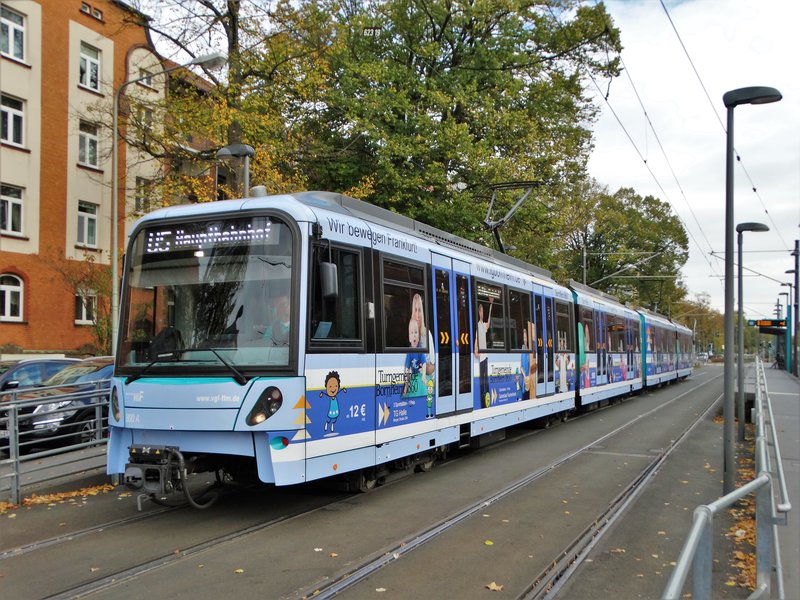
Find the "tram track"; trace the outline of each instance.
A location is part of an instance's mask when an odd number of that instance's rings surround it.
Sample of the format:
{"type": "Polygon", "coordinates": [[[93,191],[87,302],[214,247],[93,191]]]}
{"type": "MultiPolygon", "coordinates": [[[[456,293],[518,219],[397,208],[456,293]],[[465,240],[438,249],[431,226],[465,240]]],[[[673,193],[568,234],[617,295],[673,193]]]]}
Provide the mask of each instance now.
{"type": "Polygon", "coordinates": [[[636,478],[596,516],[592,523],[555,558],[550,565],[533,580],[530,586],[518,596],[518,600],[554,600],[558,593],[576,571],[605,533],[625,512],[630,505],[640,494],[670,456],[692,430],[717,406],[722,397],[721,395],[684,430],[679,437],[654,460],[644,468],[636,478]]]}
{"type": "Polygon", "coordinates": [[[126,583],[153,570],[161,568],[172,563],[188,559],[210,549],[230,543],[241,537],[261,532],[282,523],[305,516],[319,509],[319,508],[308,511],[302,511],[295,514],[289,514],[261,523],[226,533],[190,547],[182,549],[178,552],[163,555],[121,571],[116,572],[82,585],[48,596],[48,600],[63,600],[83,598],[126,583]]]}
{"type": "MultiPolygon", "coordinates": [[[[363,553],[359,560],[349,561],[346,569],[330,571],[322,577],[293,588],[294,592],[283,591],[279,596],[289,598],[318,597],[322,598],[340,595],[381,570],[429,544],[494,505],[522,490],[580,456],[588,453],[645,419],[653,416],[716,379],[712,378],[699,384],[584,443],[579,447],[547,463],[487,495],[426,525],[422,530],[397,538],[395,542],[373,547],[381,550],[363,553]]],[[[201,556],[223,552],[235,541],[269,539],[285,534],[278,528],[293,523],[300,524],[304,519],[340,509],[330,508],[343,501],[345,506],[360,505],[363,497],[340,494],[309,510],[292,510],[281,509],[282,513],[269,519],[242,527],[230,529],[169,552],[152,552],[150,557],[139,563],[105,571],[101,577],[93,578],[41,596],[51,598],[114,597],[127,587],[139,585],[160,571],[171,573],[201,556]]],[[[182,511],[181,506],[156,509],[145,515],[136,515],[32,543],[1,553],[0,560],[53,547],[103,532],[144,523],[158,516],[179,515],[181,521],[193,521],[186,515],[194,511],[182,511]]],[[[520,596],[526,598],[550,597],[538,595],[544,589],[558,589],[552,584],[564,578],[585,550],[603,532],[588,528],[565,548],[556,562],[556,567],[548,569],[535,578],[540,584],[529,586],[536,594],[520,596]]],[[[659,463],[669,456],[666,450],[638,478],[644,486],[649,473],[657,472],[659,463]]],[[[537,431],[524,434],[492,446],[485,450],[499,449],[541,432],[537,431]]],[[[621,511],[635,494],[635,490],[621,493],[617,503],[621,511]]],[[[596,522],[613,522],[614,512],[607,509],[596,518],[596,522]]],[[[446,463],[451,466],[461,461],[456,460],[446,463]]],[[[420,483],[435,481],[426,477],[420,483]]],[[[207,555],[201,561],[208,562],[211,558],[207,555]]],[[[574,423],[583,420],[575,417],[574,423]]],[[[475,456],[483,451],[466,456],[475,456]]],[[[595,415],[605,411],[594,411],[595,415]]]]}
{"type": "MultiPolygon", "coordinates": [[[[340,595],[385,567],[397,561],[501,500],[528,486],[567,463],[683,398],[716,379],[714,378],[690,389],[661,405],[637,416],[637,417],[486,497],[463,508],[432,525],[424,531],[398,541],[394,545],[314,589],[306,588],[298,598],[329,599],[340,595]]],[[[539,600],[543,598],[550,600],[584,558],[604,532],[625,510],[682,440],[718,403],[719,397],[693,421],[670,446],[660,453],[614,501],[601,511],[589,526],[561,552],[550,561],[548,567],[535,577],[518,598],[528,600],[539,600]]]]}

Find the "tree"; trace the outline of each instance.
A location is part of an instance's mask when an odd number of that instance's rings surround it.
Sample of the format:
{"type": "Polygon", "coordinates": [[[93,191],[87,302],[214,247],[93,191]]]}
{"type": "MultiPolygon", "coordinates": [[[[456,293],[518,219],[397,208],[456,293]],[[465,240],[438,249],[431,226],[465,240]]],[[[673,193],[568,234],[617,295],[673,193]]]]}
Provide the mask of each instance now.
{"type": "Polygon", "coordinates": [[[583,279],[583,256],[585,251],[587,284],[618,297],[624,301],[669,314],[672,304],[684,298],[686,291],[678,277],[679,271],[688,258],[688,237],[682,224],[669,205],[651,196],[641,197],[629,188],[622,188],[613,194],[595,181],[588,180],[576,188],[577,193],[569,204],[559,225],[567,232],[562,264],[566,266],[557,274],[567,275],[579,281],[583,279]]]}
{"type": "Polygon", "coordinates": [[[720,353],[723,346],[724,330],[724,317],[720,312],[713,309],[710,304],[710,296],[706,293],[695,294],[695,299],[684,299],[677,302],[673,305],[672,319],[683,324],[694,330],[694,337],[695,347],[698,352],[708,352],[710,348],[715,348],[720,353]]]}
{"type": "MultiPolygon", "coordinates": [[[[164,180],[153,186],[154,192],[173,193],[204,201],[216,199],[216,182],[196,181],[192,190],[190,178],[211,165],[217,149],[231,143],[247,143],[257,150],[250,164],[251,181],[266,186],[271,193],[294,191],[307,187],[301,159],[309,145],[297,123],[314,113],[313,95],[324,83],[327,64],[323,56],[334,38],[330,30],[330,20],[316,2],[213,0],[175,0],[168,6],[152,0],[136,0],[136,8],[155,17],[148,25],[157,47],[179,63],[216,50],[224,52],[229,60],[224,76],[205,70],[203,76],[207,82],[191,76],[172,77],[169,98],[163,106],[151,106],[169,126],[162,131],[149,130],[134,121],[129,122],[131,133],[125,139],[135,147],[165,162],[164,180]],[[193,148],[187,147],[186,137],[191,135],[193,148]]],[[[221,196],[242,195],[240,173],[233,172],[231,181],[221,186],[221,196]]]]}
{"type": "Polygon", "coordinates": [[[78,261],[65,258],[63,253],[54,248],[46,248],[38,258],[59,276],[70,293],[80,297],[92,322],[92,333],[95,345],[92,351],[104,355],[111,355],[111,317],[110,313],[111,273],[107,266],[96,264],[95,254],[86,251],[82,260],[78,261]]]}
{"type": "MultiPolygon", "coordinates": [[[[486,238],[480,227],[488,196],[485,184],[524,180],[545,185],[550,200],[561,183],[583,174],[590,145],[589,124],[596,109],[583,94],[581,79],[584,70],[610,75],[617,74],[618,34],[601,4],[589,8],[574,2],[468,2],[405,0],[385,0],[366,4],[330,2],[337,28],[337,43],[330,48],[331,83],[320,92],[321,116],[307,122],[316,144],[305,165],[312,187],[344,190],[370,178],[374,182],[369,201],[472,239],[486,238]]],[[[542,206],[527,202],[508,229],[510,239],[526,233],[541,216],[542,206]]],[[[497,208],[509,207],[511,197],[497,208]]]]}

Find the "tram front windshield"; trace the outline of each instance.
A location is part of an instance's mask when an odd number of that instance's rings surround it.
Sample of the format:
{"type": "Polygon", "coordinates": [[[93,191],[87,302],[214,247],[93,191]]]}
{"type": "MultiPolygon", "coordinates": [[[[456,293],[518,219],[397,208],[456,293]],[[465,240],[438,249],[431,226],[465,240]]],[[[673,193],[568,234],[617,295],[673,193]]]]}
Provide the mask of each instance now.
{"type": "Polygon", "coordinates": [[[119,341],[118,367],[152,368],[155,373],[173,363],[200,369],[204,366],[246,368],[287,366],[296,329],[292,308],[292,230],[278,218],[259,216],[154,225],[139,231],[132,244],[127,269],[126,286],[123,292],[119,341]]]}

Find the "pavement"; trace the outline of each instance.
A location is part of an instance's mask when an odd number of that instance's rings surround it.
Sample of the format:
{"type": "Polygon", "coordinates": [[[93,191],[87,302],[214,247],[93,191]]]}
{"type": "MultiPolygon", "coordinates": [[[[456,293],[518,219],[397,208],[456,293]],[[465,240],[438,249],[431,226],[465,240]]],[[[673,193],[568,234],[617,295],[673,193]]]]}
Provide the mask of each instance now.
{"type": "Polygon", "coordinates": [[[792,508],[779,528],[781,556],[784,573],[784,583],[786,598],[800,600],[800,380],[789,375],[784,371],[767,370],[767,383],[772,403],[777,432],[777,437],[782,457],[782,463],[792,508]]]}
{"type": "MultiPolygon", "coordinates": [[[[646,489],[598,542],[570,580],[555,597],[573,600],[607,598],[658,598],[663,592],[691,525],[693,511],[699,504],[708,504],[722,495],[723,434],[720,401],[717,406],[689,433],[653,478],[646,489]]],[[[800,381],[784,371],[767,369],[766,374],[791,509],[777,519],[786,600],[800,600],[800,381]]],[[[713,598],[747,598],[751,592],[736,583],[737,567],[731,553],[747,549],[737,545],[732,534],[737,519],[726,512],[714,519],[714,559],[712,589],[713,598]]],[[[47,482],[37,481],[35,473],[23,475],[23,496],[71,491],[111,481],[95,463],[78,475],[54,479],[52,471],[40,468],[49,478],[47,482]]],[[[708,365],[697,372],[698,378],[703,371],[722,371],[722,365],[708,365]]],[[[691,592],[691,572],[683,592],[691,592]]],[[[745,387],[753,388],[753,381],[749,376],[745,387]]],[[[751,437],[745,444],[752,447],[751,437]]],[[[777,597],[774,587],[772,597],[777,597]]]]}

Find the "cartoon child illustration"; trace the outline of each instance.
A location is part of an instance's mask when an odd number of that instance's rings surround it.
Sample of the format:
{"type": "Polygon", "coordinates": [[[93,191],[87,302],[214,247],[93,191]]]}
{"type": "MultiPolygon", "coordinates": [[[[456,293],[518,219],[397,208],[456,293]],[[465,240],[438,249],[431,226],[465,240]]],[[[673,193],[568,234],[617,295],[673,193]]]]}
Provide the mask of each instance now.
{"type": "MultiPolygon", "coordinates": [[[[405,368],[406,375],[403,396],[420,396],[426,394],[426,375],[424,367],[426,360],[424,353],[417,352],[408,354],[406,359],[405,368]]],[[[420,336],[420,328],[417,320],[412,317],[409,321],[408,327],[409,343],[412,348],[419,348],[420,336]]]]}
{"type": "Polygon", "coordinates": [[[434,383],[434,382],[431,378],[427,382],[426,408],[426,418],[434,418],[433,409],[434,383]]]}
{"type": "Polygon", "coordinates": [[[325,391],[320,393],[320,397],[326,394],[329,398],[329,408],[327,414],[327,420],[324,426],[324,430],[328,431],[329,425],[331,433],[334,433],[334,426],[339,416],[340,412],[338,398],[338,392],[346,393],[346,389],[341,387],[340,377],[337,371],[331,371],[326,375],[325,382],[325,391]]]}

